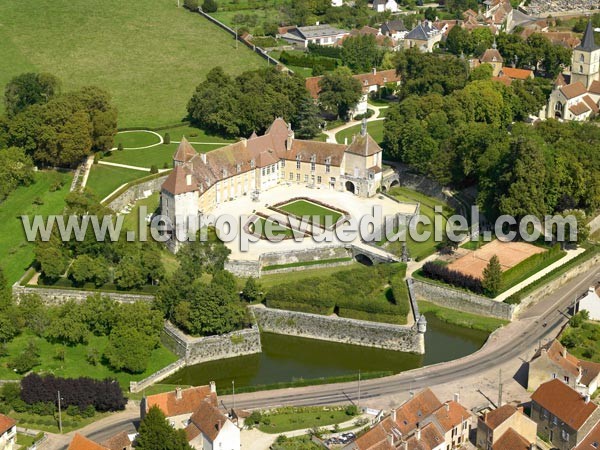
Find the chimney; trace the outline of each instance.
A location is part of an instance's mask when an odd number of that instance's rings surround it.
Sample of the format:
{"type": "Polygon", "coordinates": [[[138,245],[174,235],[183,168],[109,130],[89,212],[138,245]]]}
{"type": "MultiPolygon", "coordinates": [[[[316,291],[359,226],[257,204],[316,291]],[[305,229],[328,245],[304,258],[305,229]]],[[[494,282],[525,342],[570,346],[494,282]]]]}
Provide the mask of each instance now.
{"type": "Polygon", "coordinates": [[[217,425],[217,430],[221,430],[222,426],[222,419],[219,419],[217,425]]]}
{"type": "Polygon", "coordinates": [[[391,418],[393,422],[396,422],[396,411],[397,410],[393,409],[391,411],[391,418]]]}
{"type": "Polygon", "coordinates": [[[585,404],[588,404],[590,401],[590,395],[586,394],[584,397],[585,404]]]}
{"type": "Polygon", "coordinates": [[[286,150],[289,151],[291,150],[294,138],[294,131],[292,130],[291,123],[289,123],[288,126],[288,130],[286,142],[286,150]]]}
{"type": "Polygon", "coordinates": [[[320,22],[318,21],[316,21],[316,26],[319,26],[320,24],[320,22]]]}
{"type": "Polygon", "coordinates": [[[344,145],[348,145],[348,139],[346,136],[344,139],[344,145]]]}
{"type": "Polygon", "coordinates": [[[460,403],[460,394],[458,393],[454,393],[453,398],[454,402],[459,403],[460,403]]]}
{"type": "Polygon", "coordinates": [[[376,67],[373,67],[372,70],[372,74],[375,75],[376,75],[377,71],[376,67]]]}
{"type": "Polygon", "coordinates": [[[204,164],[206,164],[207,160],[206,157],[206,153],[200,153],[201,159],[204,164]]]}
{"type": "Polygon", "coordinates": [[[387,436],[387,440],[390,445],[393,446],[394,444],[394,438],[392,433],[389,433],[387,436]]]}
{"type": "Polygon", "coordinates": [[[210,381],[209,386],[210,384],[210,392],[212,393],[216,393],[216,383],[214,381],[210,381]]]}
{"type": "Polygon", "coordinates": [[[186,184],[187,186],[191,186],[192,182],[192,175],[190,174],[186,174],[186,184]]]}
{"type": "Polygon", "coordinates": [[[561,354],[563,358],[566,358],[567,356],[567,350],[563,345],[562,351],[561,349],[561,354]]]}
{"type": "Polygon", "coordinates": [[[178,386],[175,390],[176,399],[179,400],[183,399],[182,398],[182,389],[179,387],[178,386]]]}
{"type": "Polygon", "coordinates": [[[445,408],[448,413],[450,410],[450,403],[448,402],[445,403],[445,408]]]}
{"type": "Polygon", "coordinates": [[[419,441],[421,440],[421,431],[420,426],[421,425],[417,424],[417,427],[415,435],[416,440],[419,441]]]}

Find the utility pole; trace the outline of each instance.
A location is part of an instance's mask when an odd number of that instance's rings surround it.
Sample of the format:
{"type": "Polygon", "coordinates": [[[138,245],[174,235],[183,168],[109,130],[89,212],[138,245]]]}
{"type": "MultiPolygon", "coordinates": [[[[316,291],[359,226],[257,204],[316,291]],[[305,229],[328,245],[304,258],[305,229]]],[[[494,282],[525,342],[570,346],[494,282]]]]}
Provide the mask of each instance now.
{"type": "Polygon", "coordinates": [[[61,400],[60,391],[57,391],[58,403],[59,422],[59,430],[61,435],[63,431],[62,429],[62,425],[61,406],[61,400]]]}
{"type": "Polygon", "coordinates": [[[498,397],[498,401],[497,408],[501,407],[502,405],[502,393],[503,389],[502,378],[502,369],[499,369],[499,384],[498,397]]]}
{"type": "Polygon", "coordinates": [[[232,380],[232,395],[233,411],[235,411],[235,382],[236,381],[232,380]]]}
{"type": "Polygon", "coordinates": [[[235,36],[236,50],[238,49],[238,29],[236,26],[235,32],[235,36]]]}

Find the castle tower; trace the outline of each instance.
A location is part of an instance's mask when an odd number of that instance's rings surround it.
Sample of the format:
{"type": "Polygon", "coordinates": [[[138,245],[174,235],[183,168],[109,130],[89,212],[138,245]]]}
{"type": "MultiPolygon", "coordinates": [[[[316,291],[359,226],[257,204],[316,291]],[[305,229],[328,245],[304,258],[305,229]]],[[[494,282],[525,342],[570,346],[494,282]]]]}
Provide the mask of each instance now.
{"type": "Polygon", "coordinates": [[[600,80],[600,46],[596,45],[594,38],[594,30],[591,20],[589,20],[580,45],[574,49],[572,58],[571,71],[571,83],[581,82],[588,90],[593,81],[600,80]]]}

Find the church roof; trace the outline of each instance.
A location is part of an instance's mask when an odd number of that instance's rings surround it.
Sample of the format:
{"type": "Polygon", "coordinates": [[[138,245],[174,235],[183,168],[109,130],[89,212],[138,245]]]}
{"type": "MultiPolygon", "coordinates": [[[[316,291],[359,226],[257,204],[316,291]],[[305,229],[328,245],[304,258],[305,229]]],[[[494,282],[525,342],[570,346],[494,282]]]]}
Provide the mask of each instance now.
{"type": "Polygon", "coordinates": [[[479,60],[483,63],[488,63],[497,62],[502,63],[503,59],[501,55],[497,49],[493,48],[491,49],[487,49],[483,54],[479,60]]]}
{"type": "Polygon", "coordinates": [[[580,81],[565,86],[559,87],[564,96],[568,99],[572,99],[580,96],[586,94],[587,91],[585,87],[580,81]]]}
{"type": "Polygon", "coordinates": [[[600,49],[600,47],[596,45],[594,37],[594,29],[591,20],[589,20],[586,29],[583,36],[581,44],[575,50],[581,50],[591,52],[600,49]]]}

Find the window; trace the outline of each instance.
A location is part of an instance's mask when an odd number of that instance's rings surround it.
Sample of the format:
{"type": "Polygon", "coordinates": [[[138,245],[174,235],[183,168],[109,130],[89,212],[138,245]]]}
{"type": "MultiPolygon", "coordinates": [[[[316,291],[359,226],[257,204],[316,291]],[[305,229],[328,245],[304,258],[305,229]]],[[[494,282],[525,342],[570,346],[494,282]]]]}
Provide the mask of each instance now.
{"type": "Polygon", "coordinates": [[[541,414],[543,418],[548,418],[549,414],[547,410],[542,407],[541,410],[541,414]]]}
{"type": "Polygon", "coordinates": [[[262,176],[265,176],[266,174],[266,168],[263,167],[262,170],[262,176]]]}
{"type": "Polygon", "coordinates": [[[327,163],[325,169],[326,173],[330,173],[330,165],[328,164],[327,163]]]}
{"type": "Polygon", "coordinates": [[[306,173],[306,175],[304,175],[304,182],[308,182],[309,177],[306,173]]]}
{"type": "Polygon", "coordinates": [[[551,422],[553,425],[557,425],[558,421],[557,417],[556,416],[552,416],[552,418],[551,422]]]}
{"type": "Polygon", "coordinates": [[[583,73],[583,67],[581,64],[579,67],[579,72],[582,73],[583,73]]]}
{"type": "Polygon", "coordinates": [[[584,62],[585,59],[583,54],[580,54],[579,60],[580,62],[584,62]]]}
{"type": "Polygon", "coordinates": [[[290,172],[289,177],[290,180],[293,180],[294,176],[293,178],[293,174],[294,173],[290,172]]]}
{"type": "Polygon", "coordinates": [[[297,155],[296,160],[296,168],[299,169],[301,168],[301,162],[300,155],[297,155]]]}
{"type": "Polygon", "coordinates": [[[317,183],[320,184],[321,184],[322,180],[322,178],[323,177],[319,176],[317,178],[317,183]]]}
{"type": "Polygon", "coordinates": [[[271,166],[268,166],[266,169],[267,176],[269,173],[270,175],[271,170],[271,166]]]}
{"type": "Polygon", "coordinates": [[[300,179],[300,173],[297,173],[296,176],[296,181],[298,181],[299,183],[300,179]]]}
{"type": "Polygon", "coordinates": [[[253,169],[255,168],[255,161],[253,158],[250,162],[250,166],[252,170],[253,169]]]}
{"type": "Polygon", "coordinates": [[[569,433],[564,430],[561,431],[561,436],[564,441],[569,441],[569,433]]]}
{"type": "Polygon", "coordinates": [[[568,384],[570,379],[568,376],[564,376],[564,382],[568,384]]]}
{"type": "Polygon", "coordinates": [[[281,168],[284,168],[285,166],[285,159],[281,159],[281,168]]]}
{"type": "Polygon", "coordinates": [[[285,172],[281,172],[281,178],[284,179],[285,179],[285,172]]]}
{"type": "Polygon", "coordinates": [[[315,162],[311,162],[311,171],[315,171],[316,167],[316,163],[315,162]]]}

